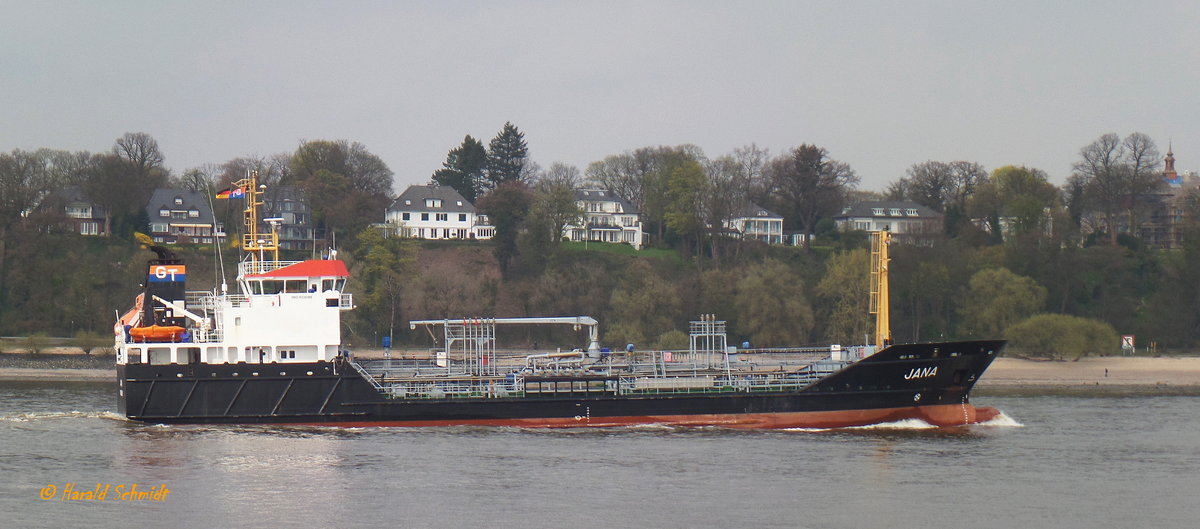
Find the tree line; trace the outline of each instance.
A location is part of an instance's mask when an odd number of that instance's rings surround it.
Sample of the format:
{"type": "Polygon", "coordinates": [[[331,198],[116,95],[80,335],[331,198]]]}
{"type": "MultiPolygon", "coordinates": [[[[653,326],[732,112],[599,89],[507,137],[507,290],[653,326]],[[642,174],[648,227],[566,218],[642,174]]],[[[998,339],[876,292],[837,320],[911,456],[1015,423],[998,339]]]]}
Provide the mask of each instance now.
{"type": "MultiPolygon", "coordinates": [[[[944,213],[943,232],[926,247],[896,247],[893,273],[894,335],[902,341],[1011,336],[1030,352],[1105,351],[1117,329],[1152,339],[1167,347],[1193,347],[1200,338],[1190,267],[1200,255],[1189,223],[1182,251],[1155,251],[1130,236],[1149,213],[1147,197],[1161,191],[1160,157],[1152,139],[1136,133],[1122,139],[1109,133],[1081,149],[1072,176],[1059,188],[1039,169],[1008,165],[992,171],[968,161],[918,163],[881,192],[859,190],[856,172],[817,145],[802,144],[776,156],[752,144],[711,159],[694,145],[644,147],[608,156],[583,170],[557,162],[544,169],[532,161],[522,132],[508,122],[487,147],[468,135],[430,179],[475,199],[497,228],[497,239],[486,243],[435,243],[386,238],[368,225],[380,221],[391,195],[392,171],[362,144],[345,140],[302,142],[295,152],[265,157],[243,157],[172,174],[150,135],[126,133],[108,153],[74,153],[44,149],[0,154],[0,332],[14,334],[103,327],[112,308],[124,308],[145,257],[125,242],[127,234],[146,225],[140,196],[165,185],[212,192],[256,169],[266,184],[300,186],[322,229],[338,233],[354,272],[357,301],[349,329],[361,344],[383,334],[404,337],[407,319],[433,317],[589,314],[602,318],[610,343],[679,346],[688,320],[703,312],[728,318],[733,336],[765,345],[829,341],[856,343],[870,331],[865,306],[865,235],[835,230],[831,219],[845,206],[862,199],[910,200],[944,213]],[[630,201],[641,214],[652,246],[669,253],[633,255],[587,251],[562,241],[562,227],[580,219],[573,190],[584,185],[607,189],[630,201]],[[728,222],[750,203],[782,213],[786,230],[808,234],[804,248],[778,248],[739,239],[728,232],[728,222]],[[108,240],[81,237],[60,228],[61,210],[49,206],[54,189],[77,185],[105,209],[108,240]],[[97,266],[61,266],[63,260],[97,266]]],[[[241,205],[217,202],[217,215],[236,227],[241,205]]]]}

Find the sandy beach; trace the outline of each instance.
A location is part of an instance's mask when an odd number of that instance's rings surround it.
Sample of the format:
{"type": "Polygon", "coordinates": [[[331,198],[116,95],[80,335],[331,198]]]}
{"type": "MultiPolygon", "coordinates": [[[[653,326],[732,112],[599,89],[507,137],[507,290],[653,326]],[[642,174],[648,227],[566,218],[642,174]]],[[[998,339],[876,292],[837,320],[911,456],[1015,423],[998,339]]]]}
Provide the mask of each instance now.
{"type": "MultiPolygon", "coordinates": [[[[1133,357],[1090,357],[1074,362],[1061,362],[1030,360],[1014,358],[1000,358],[986,372],[977,385],[975,394],[1013,394],[1042,392],[1117,393],[1128,392],[1142,394],[1151,393],[1200,395],[1200,357],[1169,357],[1155,358],[1133,357]]],[[[115,381],[115,369],[26,368],[6,367],[0,369],[0,381],[115,381]]]]}
{"type": "Polygon", "coordinates": [[[75,369],[53,368],[0,368],[0,383],[7,381],[53,381],[70,382],[109,381],[116,382],[116,369],[75,369]]]}
{"type": "Polygon", "coordinates": [[[1200,395],[1200,357],[1088,357],[1078,361],[1068,362],[1041,361],[1012,358],[998,358],[977,384],[974,395],[1027,393],[1031,390],[1088,393],[1147,393],[1200,395]]]}

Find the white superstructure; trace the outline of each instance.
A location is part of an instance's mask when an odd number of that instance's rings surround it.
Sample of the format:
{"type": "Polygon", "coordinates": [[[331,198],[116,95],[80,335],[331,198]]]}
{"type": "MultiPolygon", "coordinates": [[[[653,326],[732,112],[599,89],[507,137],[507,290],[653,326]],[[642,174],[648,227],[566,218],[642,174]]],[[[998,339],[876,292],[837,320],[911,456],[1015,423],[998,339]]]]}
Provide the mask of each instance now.
{"type": "Polygon", "coordinates": [[[239,267],[239,293],[187,292],[185,303],[151,298],[163,308],[166,318],[186,318],[185,334],[171,337],[165,341],[140,341],[125,331],[118,334],[117,363],[181,364],[194,363],[273,363],[330,361],[338,355],[340,348],[340,312],[353,308],[352,294],[342,292],[348,275],[344,263],[338,260],[315,260],[296,262],[243,262],[239,267]]]}
{"type": "Polygon", "coordinates": [[[224,284],[220,291],[185,291],[186,265],[162,248],[154,248],[161,256],[149,264],[145,290],[136,303],[114,326],[118,364],[223,364],[307,363],[334,360],[341,351],[340,312],[353,309],[352,295],[343,292],[349,275],[345,263],[335,259],[296,261],[278,261],[278,219],[262,219],[271,229],[264,230],[256,215],[264,186],[258,186],[254,175],[235,184],[246,200],[246,228],[242,244],[244,258],[238,265],[237,293],[227,293],[224,284]]]}

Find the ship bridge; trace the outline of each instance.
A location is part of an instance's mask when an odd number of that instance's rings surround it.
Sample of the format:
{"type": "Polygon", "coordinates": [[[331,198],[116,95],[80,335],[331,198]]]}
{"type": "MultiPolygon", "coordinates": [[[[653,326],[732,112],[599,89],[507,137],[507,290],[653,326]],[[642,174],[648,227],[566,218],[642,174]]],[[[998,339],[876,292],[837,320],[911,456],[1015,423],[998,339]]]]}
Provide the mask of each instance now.
{"type": "Polygon", "coordinates": [[[271,261],[252,260],[239,263],[239,280],[244,295],[270,295],[284,293],[342,292],[349,274],[344,262],[339,260],[271,261]]]}

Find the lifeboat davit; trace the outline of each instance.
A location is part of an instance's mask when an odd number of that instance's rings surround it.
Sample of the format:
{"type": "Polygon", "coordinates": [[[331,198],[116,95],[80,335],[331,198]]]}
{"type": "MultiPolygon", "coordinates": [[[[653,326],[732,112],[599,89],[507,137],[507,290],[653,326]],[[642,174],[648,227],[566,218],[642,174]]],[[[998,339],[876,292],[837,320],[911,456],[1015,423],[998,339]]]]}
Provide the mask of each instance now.
{"type": "Polygon", "coordinates": [[[186,329],[179,326],[167,326],[151,325],[153,326],[131,328],[128,332],[135,342],[178,342],[186,329]]]}

